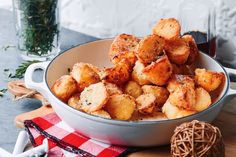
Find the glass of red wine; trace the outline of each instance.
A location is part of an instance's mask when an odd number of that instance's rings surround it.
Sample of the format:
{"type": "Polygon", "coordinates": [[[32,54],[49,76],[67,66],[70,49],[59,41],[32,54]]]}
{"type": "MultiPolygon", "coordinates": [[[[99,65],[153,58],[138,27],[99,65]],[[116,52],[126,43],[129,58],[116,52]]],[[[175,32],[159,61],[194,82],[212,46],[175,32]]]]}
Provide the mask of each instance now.
{"type": "Polygon", "coordinates": [[[216,15],[215,11],[215,7],[213,3],[211,1],[207,0],[183,0],[180,5],[178,18],[180,22],[182,27],[181,31],[182,35],[189,34],[193,36],[197,44],[199,50],[211,56],[211,57],[215,57],[216,47],[216,36],[215,19],[216,15]]]}

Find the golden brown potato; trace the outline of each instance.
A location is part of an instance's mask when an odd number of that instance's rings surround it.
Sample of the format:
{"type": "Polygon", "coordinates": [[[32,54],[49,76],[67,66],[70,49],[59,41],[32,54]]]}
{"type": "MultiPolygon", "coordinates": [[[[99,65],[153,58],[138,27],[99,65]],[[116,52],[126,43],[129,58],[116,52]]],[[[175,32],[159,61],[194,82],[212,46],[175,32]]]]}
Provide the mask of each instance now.
{"type": "Polygon", "coordinates": [[[91,64],[85,63],[80,62],[75,64],[74,65],[71,72],[71,76],[77,81],[79,88],[80,92],[81,91],[86,87],[87,87],[92,84],[96,83],[100,81],[99,73],[99,69],[91,64]]]}
{"type": "Polygon", "coordinates": [[[194,75],[194,70],[192,70],[190,66],[183,64],[185,65],[180,65],[172,64],[173,72],[173,74],[186,75],[194,75]]]}
{"type": "MultiPolygon", "coordinates": [[[[124,58],[131,58],[128,60],[132,62],[133,59],[137,60],[136,59],[135,55],[132,55],[136,48],[140,40],[136,37],[132,35],[125,34],[121,34],[117,36],[112,43],[109,52],[109,57],[111,61],[115,64],[116,64],[124,58]]],[[[135,62],[134,60],[133,65],[135,62]]]]}
{"type": "Polygon", "coordinates": [[[154,27],[152,31],[154,35],[155,34],[158,35],[162,37],[166,40],[173,40],[179,38],[181,29],[181,27],[179,23],[176,19],[172,18],[167,18],[169,19],[162,19],[159,21],[157,23],[154,27]]]}
{"type": "Polygon", "coordinates": [[[99,111],[94,111],[90,113],[90,114],[101,117],[109,119],[111,119],[110,115],[109,114],[109,113],[104,110],[97,110],[99,111]]]}
{"type": "Polygon", "coordinates": [[[149,64],[157,60],[160,55],[163,55],[164,45],[165,44],[164,39],[158,36],[153,34],[143,38],[139,43],[137,47],[137,56],[140,61],[145,65],[149,64]]]}
{"type": "Polygon", "coordinates": [[[185,42],[188,43],[188,44],[190,48],[190,53],[186,63],[187,64],[189,65],[195,62],[199,54],[198,48],[196,43],[194,39],[191,35],[185,35],[182,37],[185,42]]]}
{"type": "Polygon", "coordinates": [[[125,94],[120,94],[122,95],[112,95],[107,103],[105,107],[106,111],[109,113],[112,118],[112,119],[123,120],[129,120],[131,117],[135,109],[136,105],[134,98],[130,96],[125,94]]]}
{"type": "Polygon", "coordinates": [[[91,112],[96,111],[102,109],[107,102],[109,98],[109,95],[104,84],[105,83],[100,82],[99,83],[93,84],[88,87],[87,87],[81,92],[80,99],[81,105],[82,103],[81,109],[85,111],[86,112],[91,112]]]}
{"type": "Polygon", "coordinates": [[[196,89],[196,103],[194,107],[195,110],[200,112],[200,111],[204,110],[210,106],[212,102],[211,101],[211,97],[209,93],[204,89],[200,87],[196,89]]]}
{"type": "Polygon", "coordinates": [[[198,67],[195,71],[195,79],[197,84],[202,87],[209,92],[214,90],[217,89],[224,80],[224,76],[225,77],[223,73],[215,72],[204,69],[200,69],[198,67]]]}
{"type": "Polygon", "coordinates": [[[189,56],[190,52],[190,49],[188,45],[184,40],[180,38],[181,39],[177,39],[172,41],[167,42],[167,44],[165,46],[165,51],[167,55],[171,62],[179,65],[184,64],[187,60],[189,56]]]}
{"type": "Polygon", "coordinates": [[[135,98],[139,97],[142,93],[142,90],[139,84],[134,81],[131,81],[127,82],[124,88],[124,92],[129,95],[133,96],[135,98]]]}
{"type": "Polygon", "coordinates": [[[116,63],[115,67],[111,68],[107,68],[103,70],[100,74],[101,79],[107,82],[113,83],[119,86],[124,84],[125,83],[129,80],[131,71],[132,71],[132,67],[129,63],[128,61],[127,63],[125,59],[123,60],[117,64],[116,63]]]}
{"type": "Polygon", "coordinates": [[[77,88],[77,82],[72,78],[73,77],[69,75],[65,75],[61,77],[54,83],[54,84],[51,89],[54,94],[62,101],[66,103],[67,103],[67,102],[72,95],[78,91],[77,88]]]}
{"type": "Polygon", "coordinates": [[[113,58],[112,62],[115,64],[117,64],[123,60],[124,59],[126,59],[127,63],[128,61],[132,67],[134,66],[136,61],[137,61],[137,58],[134,51],[125,51],[121,52],[118,56],[113,58]]]}
{"type": "Polygon", "coordinates": [[[153,94],[156,98],[156,103],[158,107],[163,107],[161,106],[165,103],[169,96],[169,93],[167,89],[163,87],[160,87],[152,85],[145,85],[143,86],[142,87],[143,93],[146,94],[153,94]]]}
{"type": "Polygon", "coordinates": [[[140,95],[136,100],[137,104],[137,108],[138,112],[139,112],[143,114],[147,114],[152,113],[156,103],[156,96],[155,98],[154,94],[142,94],[144,95],[140,95]]]}
{"type": "Polygon", "coordinates": [[[172,93],[178,88],[182,86],[187,86],[187,87],[195,89],[195,83],[194,79],[188,76],[184,75],[172,75],[170,79],[169,80],[168,84],[167,89],[170,93],[172,93]]]}
{"type": "Polygon", "coordinates": [[[167,100],[165,104],[164,104],[162,108],[162,112],[166,114],[164,115],[166,115],[168,119],[174,119],[183,117],[191,115],[196,113],[196,111],[182,109],[177,107],[178,106],[173,105],[167,100]]]}
{"type": "Polygon", "coordinates": [[[172,73],[172,68],[171,64],[168,59],[166,55],[163,55],[165,56],[160,57],[157,61],[147,66],[143,69],[143,73],[147,76],[147,79],[152,83],[156,85],[160,85],[161,86],[166,84],[168,80],[172,73]]]}
{"type": "Polygon", "coordinates": [[[170,103],[180,108],[182,108],[188,110],[193,110],[196,102],[196,94],[194,88],[189,87],[185,86],[180,86],[182,87],[177,88],[174,92],[170,93],[169,98],[170,103]]]}
{"type": "Polygon", "coordinates": [[[103,81],[103,82],[105,85],[107,91],[110,96],[116,94],[123,94],[122,90],[115,84],[103,81]]]}
{"type": "Polygon", "coordinates": [[[135,65],[133,69],[132,76],[132,80],[136,81],[137,83],[141,85],[150,84],[150,82],[147,77],[143,72],[144,67],[145,68],[144,64],[139,61],[136,61],[135,65]]]}
{"type": "Polygon", "coordinates": [[[68,101],[68,105],[78,110],[82,109],[81,108],[80,95],[80,93],[77,93],[75,94],[71,97],[70,98],[68,101]]]}

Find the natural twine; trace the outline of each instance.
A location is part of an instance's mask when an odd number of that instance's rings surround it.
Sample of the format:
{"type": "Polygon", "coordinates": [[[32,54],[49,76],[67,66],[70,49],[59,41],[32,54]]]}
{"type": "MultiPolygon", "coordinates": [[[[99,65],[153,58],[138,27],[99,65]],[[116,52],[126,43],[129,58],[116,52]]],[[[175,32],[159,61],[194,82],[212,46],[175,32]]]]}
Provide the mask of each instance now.
{"type": "Polygon", "coordinates": [[[175,129],[174,134],[171,139],[171,156],[174,157],[224,157],[225,155],[225,151],[221,133],[219,129],[218,128],[211,125],[211,124],[195,120],[193,121],[188,123],[184,123],[179,126],[175,129]]]}

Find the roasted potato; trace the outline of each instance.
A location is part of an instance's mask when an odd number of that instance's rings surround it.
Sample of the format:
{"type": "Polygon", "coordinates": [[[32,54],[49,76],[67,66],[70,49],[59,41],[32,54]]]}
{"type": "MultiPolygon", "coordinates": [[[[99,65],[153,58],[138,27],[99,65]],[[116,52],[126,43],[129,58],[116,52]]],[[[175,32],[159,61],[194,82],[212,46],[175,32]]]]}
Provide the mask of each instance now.
{"type": "Polygon", "coordinates": [[[179,65],[184,64],[187,60],[189,56],[190,52],[190,48],[186,42],[182,39],[180,39],[182,38],[171,41],[167,42],[167,44],[165,46],[165,51],[168,57],[171,62],[179,65]]]}
{"type": "Polygon", "coordinates": [[[97,110],[99,111],[94,111],[90,113],[90,114],[101,117],[109,119],[111,119],[111,118],[108,112],[104,110],[97,110]]]}
{"type": "Polygon", "coordinates": [[[117,64],[116,63],[115,67],[109,68],[104,69],[100,74],[101,79],[107,82],[113,83],[119,86],[123,85],[125,83],[129,80],[132,69],[132,68],[131,64],[124,59],[125,60],[123,60],[117,64]]]}
{"type": "Polygon", "coordinates": [[[113,119],[122,120],[129,120],[131,117],[135,109],[136,105],[134,98],[126,94],[123,94],[119,95],[112,95],[107,103],[105,107],[106,110],[110,115],[113,119]]]}
{"type": "Polygon", "coordinates": [[[68,105],[78,110],[82,109],[81,108],[80,95],[80,93],[77,93],[75,94],[71,97],[70,98],[68,101],[68,105]]]}
{"type": "Polygon", "coordinates": [[[131,81],[127,82],[124,88],[124,92],[129,95],[133,96],[135,98],[139,97],[142,93],[142,90],[140,85],[134,81],[131,81]]]}
{"type": "Polygon", "coordinates": [[[122,90],[115,84],[103,81],[103,82],[105,85],[107,91],[110,96],[116,94],[123,94],[122,90]]]}
{"type": "Polygon", "coordinates": [[[91,64],[85,63],[80,62],[75,64],[74,65],[71,72],[71,76],[77,81],[79,88],[80,92],[81,91],[86,87],[87,87],[92,84],[96,83],[100,81],[99,73],[99,69],[91,64]]]}
{"type": "Polygon", "coordinates": [[[109,95],[104,84],[105,83],[100,82],[99,83],[93,84],[88,87],[87,87],[81,92],[80,99],[81,105],[82,103],[81,109],[86,112],[90,112],[97,111],[103,108],[104,106],[107,102],[109,98],[109,95]]]}
{"type": "Polygon", "coordinates": [[[77,92],[78,91],[77,86],[77,82],[72,78],[73,77],[69,75],[65,75],[61,77],[54,83],[54,84],[51,89],[54,94],[62,101],[66,103],[67,103],[67,102],[71,96],[77,92]]]}
{"type": "Polygon", "coordinates": [[[127,60],[134,64],[136,59],[136,55],[135,57],[134,52],[136,50],[136,46],[137,46],[140,40],[136,37],[132,35],[125,34],[121,34],[117,36],[112,43],[109,52],[109,57],[111,61],[115,64],[116,64],[122,60],[124,58],[130,58],[127,60]]]}
{"type": "Polygon", "coordinates": [[[205,69],[201,69],[197,68],[195,71],[195,79],[197,84],[202,87],[209,92],[213,91],[219,87],[220,85],[224,80],[224,74],[222,73],[210,71],[205,69]]]}
{"type": "Polygon", "coordinates": [[[196,103],[194,107],[195,110],[200,112],[201,111],[207,108],[211,105],[212,101],[211,103],[211,97],[209,93],[203,88],[200,87],[196,89],[196,103]]]}
{"type": "Polygon", "coordinates": [[[152,85],[145,85],[143,86],[142,87],[143,93],[146,94],[153,94],[156,98],[156,103],[158,107],[163,107],[161,106],[165,103],[169,96],[169,93],[167,89],[163,87],[160,87],[152,85]]]}
{"type": "Polygon", "coordinates": [[[194,79],[189,76],[183,75],[172,75],[170,79],[169,80],[168,84],[167,89],[170,93],[172,93],[178,88],[182,86],[188,86],[186,87],[195,89],[195,83],[194,79]]]}
{"type": "Polygon", "coordinates": [[[178,38],[179,38],[181,29],[181,27],[179,23],[176,19],[172,18],[167,18],[169,19],[162,19],[159,21],[157,23],[154,27],[152,31],[152,33],[158,35],[162,37],[166,40],[174,40],[178,38]]]}
{"type": "Polygon", "coordinates": [[[172,64],[173,72],[173,74],[186,75],[194,75],[194,70],[191,70],[193,69],[189,66],[184,64],[182,65],[180,65],[172,64]]]}
{"type": "Polygon", "coordinates": [[[168,119],[172,119],[179,118],[191,115],[197,112],[193,110],[190,110],[182,109],[172,104],[167,100],[165,104],[164,104],[162,108],[162,112],[166,115],[168,119]]]}
{"type": "Polygon", "coordinates": [[[143,69],[145,68],[144,64],[139,61],[136,61],[135,65],[133,69],[132,76],[132,80],[136,81],[139,85],[143,85],[152,83],[148,80],[148,79],[146,75],[143,73],[143,69]]]}
{"type": "Polygon", "coordinates": [[[186,64],[190,65],[190,64],[194,63],[194,60],[195,62],[197,58],[199,53],[197,45],[194,39],[191,35],[186,35],[182,36],[183,40],[187,43],[188,43],[188,45],[190,48],[190,53],[188,58],[186,64]]]}
{"type": "Polygon", "coordinates": [[[170,93],[169,98],[170,103],[180,108],[182,108],[188,110],[193,110],[196,102],[196,94],[194,88],[189,87],[185,86],[182,86],[178,88],[172,93],[170,93]]]}
{"type": "Polygon", "coordinates": [[[153,34],[143,38],[139,43],[137,47],[137,56],[139,60],[140,61],[145,65],[147,65],[157,60],[160,55],[163,55],[164,46],[165,42],[164,39],[158,36],[153,34]]]}
{"type": "Polygon", "coordinates": [[[166,84],[172,73],[172,68],[171,64],[168,59],[166,55],[165,55],[161,57],[158,60],[147,66],[143,69],[143,73],[146,75],[148,80],[152,83],[156,85],[160,85],[161,86],[166,84]]]}
{"type": "Polygon", "coordinates": [[[154,94],[142,94],[144,95],[141,95],[137,98],[136,99],[138,113],[139,112],[143,114],[147,114],[152,113],[156,103],[156,98],[154,94]]]}

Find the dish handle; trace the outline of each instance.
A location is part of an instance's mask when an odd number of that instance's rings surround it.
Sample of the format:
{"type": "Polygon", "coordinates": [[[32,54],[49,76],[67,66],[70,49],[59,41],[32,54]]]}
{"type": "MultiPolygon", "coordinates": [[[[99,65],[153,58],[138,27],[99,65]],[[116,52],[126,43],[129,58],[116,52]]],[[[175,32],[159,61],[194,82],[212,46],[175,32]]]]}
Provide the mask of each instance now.
{"type": "Polygon", "coordinates": [[[47,94],[46,96],[47,91],[47,87],[45,83],[43,82],[45,82],[44,78],[42,82],[35,82],[33,79],[33,74],[35,70],[39,69],[43,70],[44,75],[43,75],[44,77],[45,73],[47,67],[49,63],[50,62],[38,62],[40,63],[35,63],[30,65],[27,69],[25,73],[25,79],[24,77],[25,86],[28,88],[33,89],[40,93],[46,98],[47,98],[47,94]]]}
{"type": "MultiPolygon", "coordinates": [[[[232,75],[236,76],[236,69],[235,69],[224,67],[226,71],[228,74],[228,75],[232,75]]],[[[227,94],[229,96],[235,97],[236,95],[236,90],[231,88],[232,87],[230,87],[227,94]]]]}

